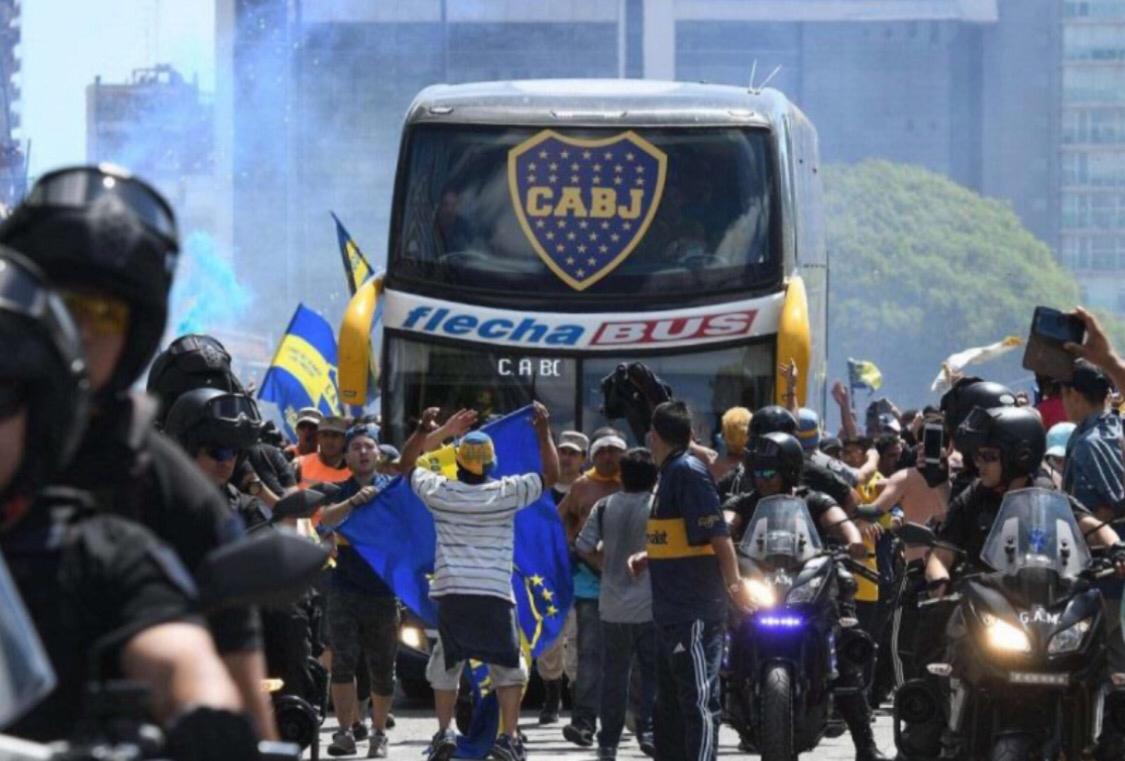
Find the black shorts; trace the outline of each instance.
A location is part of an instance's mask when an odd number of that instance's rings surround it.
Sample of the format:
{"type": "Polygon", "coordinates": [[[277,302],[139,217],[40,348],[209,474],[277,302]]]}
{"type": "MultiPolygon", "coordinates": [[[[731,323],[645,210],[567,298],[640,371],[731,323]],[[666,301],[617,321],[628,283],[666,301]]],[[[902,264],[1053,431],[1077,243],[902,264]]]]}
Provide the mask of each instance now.
{"type": "Polygon", "coordinates": [[[395,671],[400,619],[397,599],[390,597],[377,597],[329,587],[327,603],[327,618],[329,637],[333,651],[331,679],[333,684],[351,683],[355,676],[361,650],[365,657],[371,680],[371,693],[385,697],[393,695],[395,684],[395,671]]]}

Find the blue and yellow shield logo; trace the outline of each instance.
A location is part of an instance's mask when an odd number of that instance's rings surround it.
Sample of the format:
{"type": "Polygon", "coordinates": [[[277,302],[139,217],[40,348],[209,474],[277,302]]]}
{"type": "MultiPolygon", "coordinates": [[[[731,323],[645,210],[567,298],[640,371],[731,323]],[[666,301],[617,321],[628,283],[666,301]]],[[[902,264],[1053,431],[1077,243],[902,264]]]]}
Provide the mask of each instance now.
{"type": "Polygon", "coordinates": [[[667,155],[631,130],[602,140],[566,137],[551,130],[544,130],[508,151],[509,188],[517,217],[534,250],[557,276],[576,290],[584,290],[608,275],[636,248],[651,223],[661,199],[667,172],[667,155]]]}

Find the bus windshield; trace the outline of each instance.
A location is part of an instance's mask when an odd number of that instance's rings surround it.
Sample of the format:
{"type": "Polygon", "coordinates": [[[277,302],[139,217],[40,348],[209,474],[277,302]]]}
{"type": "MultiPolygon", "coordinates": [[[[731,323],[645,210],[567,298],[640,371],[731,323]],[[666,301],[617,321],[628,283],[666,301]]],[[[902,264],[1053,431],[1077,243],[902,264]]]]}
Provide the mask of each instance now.
{"type": "Polygon", "coordinates": [[[622,295],[659,299],[671,289],[711,293],[764,290],[780,285],[782,273],[775,208],[775,176],[768,130],[758,128],[546,129],[527,127],[422,124],[408,132],[403,176],[397,191],[391,276],[405,280],[505,296],[530,293],[557,300],[582,292],[585,304],[622,295]]]}

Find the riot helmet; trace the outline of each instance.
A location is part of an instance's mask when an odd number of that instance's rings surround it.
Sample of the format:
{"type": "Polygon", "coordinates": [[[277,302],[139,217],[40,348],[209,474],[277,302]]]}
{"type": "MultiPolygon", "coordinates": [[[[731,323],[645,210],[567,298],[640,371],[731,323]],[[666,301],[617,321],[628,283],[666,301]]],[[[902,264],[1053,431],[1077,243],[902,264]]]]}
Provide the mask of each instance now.
{"type": "Polygon", "coordinates": [[[789,434],[796,434],[798,427],[798,422],[790,411],[779,405],[770,405],[760,409],[754,413],[750,421],[749,434],[751,441],[756,438],[772,432],[781,432],[789,434]]]}
{"type": "Polygon", "coordinates": [[[259,412],[253,399],[245,395],[209,388],[202,388],[189,391],[178,398],[169,410],[165,423],[165,432],[193,456],[201,447],[209,446],[240,450],[248,449],[258,442],[262,424],[259,412]]]}
{"type": "Polygon", "coordinates": [[[35,265],[13,251],[0,247],[0,416],[6,417],[24,408],[27,420],[21,463],[8,485],[0,493],[0,529],[15,522],[17,510],[25,510],[27,501],[69,462],[85,431],[89,389],[78,331],[60,298],[48,289],[42,274],[35,265]]]}
{"type": "Polygon", "coordinates": [[[19,251],[37,264],[60,289],[101,291],[130,305],[125,347],[109,381],[99,393],[112,394],[126,389],[137,379],[157,348],[167,320],[168,297],[179,247],[175,217],[167,201],[149,185],[116,166],[105,165],[62,168],[42,176],[8,218],[0,224],[0,242],[19,251]]]}
{"type": "Polygon", "coordinates": [[[1022,476],[1034,476],[1040,466],[1046,451],[1046,433],[1038,413],[1028,407],[995,407],[991,409],[975,407],[958,427],[958,441],[964,440],[969,450],[974,452],[981,447],[995,447],[1001,452],[1002,474],[1004,482],[1008,483],[1022,476]]]}
{"type": "Polygon", "coordinates": [[[155,358],[148,374],[147,391],[157,397],[160,406],[157,417],[158,424],[162,425],[172,406],[179,397],[188,391],[200,388],[212,388],[233,393],[244,393],[244,389],[232,370],[230,354],[219,340],[209,335],[189,334],[177,338],[155,358]]]}
{"type": "Polygon", "coordinates": [[[941,398],[940,409],[943,414],[947,434],[953,441],[956,448],[965,456],[967,460],[971,460],[972,453],[958,437],[958,429],[974,408],[978,407],[987,410],[999,407],[1015,407],[1015,395],[1009,388],[996,382],[986,381],[976,377],[959,379],[941,398]]]}
{"type": "Polygon", "coordinates": [[[804,450],[799,441],[789,433],[774,431],[752,439],[747,455],[747,465],[751,475],[764,471],[775,471],[782,477],[783,489],[787,492],[798,486],[804,462],[804,450]]]}

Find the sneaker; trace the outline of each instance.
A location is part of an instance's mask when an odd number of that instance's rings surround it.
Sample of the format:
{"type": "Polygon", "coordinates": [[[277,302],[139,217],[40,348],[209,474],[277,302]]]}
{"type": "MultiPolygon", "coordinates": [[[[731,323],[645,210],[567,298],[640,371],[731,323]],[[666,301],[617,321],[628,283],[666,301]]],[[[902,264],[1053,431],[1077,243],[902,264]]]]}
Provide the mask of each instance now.
{"type": "Polygon", "coordinates": [[[593,731],[589,729],[571,723],[563,727],[562,732],[565,739],[581,747],[591,747],[594,743],[593,731]]]}
{"type": "Polygon", "coordinates": [[[360,742],[368,739],[369,733],[365,720],[361,720],[352,725],[351,729],[354,739],[358,742],[360,742]]]}
{"type": "Polygon", "coordinates": [[[456,735],[452,729],[445,729],[447,730],[437,732],[433,737],[427,755],[427,761],[449,761],[457,748],[456,735]]]}
{"type": "Polygon", "coordinates": [[[351,730],[345,729],[335,731],[332,737],[332,741],[327,750],[328,755],[333,756],[347,756],[356,754],[356,742],[351,730]]]}
{"type": "Polygon", "coordinates": [[[610,747],[599,747],[597,750],[597,757],[598,761],[615,761],[616,757],[616,748],[610,747]]]}
{"type": "Polygon", "coordinates": [[[371,738],[367,755],[367,759],[378,758],[386,758],[388,755],[388,739],[385,733],[377,730],[375,730],[371,738]]]}
{"type": "Polygon", "coordinates": [[[526,757],[526,752],[523,745],[518,739],[506,734],[500,734],[494,743],[491,750],[491,757],[497,761],[525,761],[526,757]]]}
{"type": "Polygon", "coordinates": [[[643,732],[638,735],[638,741],[641,752],[648,757],[655,757],[656,751],[653,732],[643,732]]]}

